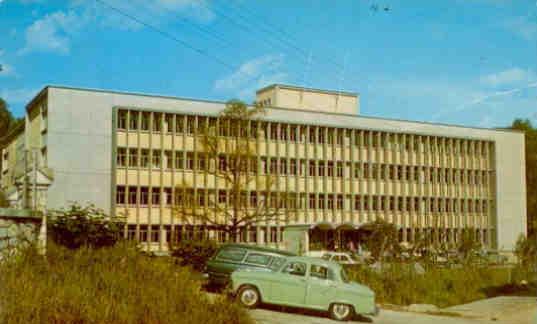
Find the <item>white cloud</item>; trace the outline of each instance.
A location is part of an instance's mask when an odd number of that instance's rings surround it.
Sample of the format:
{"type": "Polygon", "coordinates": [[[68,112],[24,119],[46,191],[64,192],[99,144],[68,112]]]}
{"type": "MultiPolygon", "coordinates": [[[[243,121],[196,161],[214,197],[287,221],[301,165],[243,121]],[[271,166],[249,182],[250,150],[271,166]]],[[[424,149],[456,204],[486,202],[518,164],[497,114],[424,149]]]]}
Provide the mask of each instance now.
{"type": "Polygon", "coordinates": [[[16,74],[15,69],[10,65],[5,63],[1,63],[0,61],[1,70],[0,68],[0,77],[9,77],[16,76],[16,74]]]}
{"type": "Polygon", "coordinates": [[[86,23],[85,18],[79,15],[75,11],[71,10],[66,13],[59,11],[46,15],[42,18],[35,21],[25,30],[25,46],[18,52],[21,54],[37,51],[48,52],[53,52],[61,54],[68,54],[70,51],[70,43],[69,36],[81,28],[86,23]]]}
{"type": "MultiPolygon", "coordinates": [[[[25,31],[25,45],[18,53],[23,54],[34,52],[51,52],[64,55],[69,54],[71,47],[71,37],[89,24],[94,23],[101,27],[128,30],[139,29],[143,27],[138,23],[120,14],[111,8],[112,7],[154,25],[158,25],[168,21],[172,21],[179,16],[189,17],[199,22],[210,22],[215,16],[206,0],[158,0],[145,2],[137,0],[104,0],[105,6],[94,1],[80,0],[70,0],[69,9],[48,14],[34,21],[25,31]]],[[[26,3],[42,1],[40,0],[21,0],[26,3]]]]}
{"type": "Polygon", "coordinates": [[[480,78],[482,84],[494,87],[503,86],[510,86],[521,83],[527,83],[532,81],[536,79],[537,77],[531,70],[526,70],[516,67],[501,71],[497,73],[486,75],[480,78]]]}
{"type": "Polygon", "coordinates": [[[517,35],[522,38],[529,41],[534,40],[537,35],[537,23],[528,19],[528,17],[516,17],[508,20],[504,23],[504,27],[517,35]]]}
{"type": "Polygon", "coordinates": [[[282,53],[277,55],[264,55],[245,62],[239,66],[237,70],[226,76],[215,81],[214,86],[215,90],[223,92],[233,92],[234,94],[245,95],[247,89],[251,89],[254,86],[265,85],[269,83],[281,82],[286,79],[287,76],[281,69],[283,62],[283,57],[282,53]]]}
{"type": "Polygon", "coordinates": [[[23,104],[27,103],[39,92],[40,88],[21,88],[17,89],[2,89],[0,92],[0,96],[10,104],[16,103],[23,104]]]}

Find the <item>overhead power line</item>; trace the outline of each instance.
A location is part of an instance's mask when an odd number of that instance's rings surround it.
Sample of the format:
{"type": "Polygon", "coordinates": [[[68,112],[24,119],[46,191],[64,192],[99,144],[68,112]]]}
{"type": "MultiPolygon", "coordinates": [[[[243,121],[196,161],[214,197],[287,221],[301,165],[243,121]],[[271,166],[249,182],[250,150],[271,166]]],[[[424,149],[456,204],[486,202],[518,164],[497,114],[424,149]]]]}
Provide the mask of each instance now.
{"type": "Polygon", "coordinates": [[[150,29],[162,36],[174,41],[183,46],[197,53],[213,60],[223,66],[224,66],[232,71],[236,71],[237,67],[222,60],[216,56],[212,55],[206,51],[196,47],[170,33],[140,19],[133,15],[128,13],[121,9],[111,5],[103,0],[94,0],[104,7],[114,11],[118,14],[150,29]]]}

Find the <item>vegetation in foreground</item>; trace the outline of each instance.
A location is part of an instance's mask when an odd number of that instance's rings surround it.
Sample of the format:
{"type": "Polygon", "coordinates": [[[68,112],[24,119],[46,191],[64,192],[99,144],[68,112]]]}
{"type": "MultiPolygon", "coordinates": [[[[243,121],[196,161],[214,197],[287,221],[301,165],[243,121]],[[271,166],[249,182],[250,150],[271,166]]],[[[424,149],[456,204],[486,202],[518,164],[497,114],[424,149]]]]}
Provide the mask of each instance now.
{"type": "Polygon", "coordinates": [[[33,249],[28,249],[0,264],[0,281],[2,285],[0,292],[0,323],[189,323],[251,323],[250,319],[243,309],[223,297],[210,300],[200,288],[198,277],[188,268],[176,266],[171,258],[151,258],[140,254],[134,247],[124,244],[117,244],[116,246],[97,249],[83,248],[72,250],[54,245],[49,246],[47,257],[38,256],[33,249]]]}
{"type": "Polygon", "coordinates": [[[351,279],[369,287],[376,293],[377,302],[382,303],[399,305],[422,304],[433,304],[439,307],[445,307],[467,303],[477,300],[500,295],[521,294],[535,295],[536,287],[534,282],[521,286],[519,282],[524,281],[535,280],[535,273],[526,268],[518,267],[513,269],[506,267],[499,267],[495,268],[469,264],[462,265],[457,268],[451,268],[434,266],[421,273],[415,270],[413,264],[397,263],[384,264],[383,269],[372,269],[366,266],[349,268],[347,270],[351,279]]]}

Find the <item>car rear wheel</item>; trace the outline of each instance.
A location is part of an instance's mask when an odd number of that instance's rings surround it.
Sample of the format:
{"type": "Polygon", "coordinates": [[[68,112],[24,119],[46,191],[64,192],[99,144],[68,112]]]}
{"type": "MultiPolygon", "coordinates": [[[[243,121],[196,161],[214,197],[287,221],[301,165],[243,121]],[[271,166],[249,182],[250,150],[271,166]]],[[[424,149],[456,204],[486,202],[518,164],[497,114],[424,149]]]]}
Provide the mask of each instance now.
{"type": "Polygon", "coordinates": [[[354,312],[352,306],[346,304],[342,304],[336,303],[331,305],[329,310],[331,318],[335,320],[342,321],[347,321],[351,319],[353,315],[354,312]]]}
{"type": "Polygon", "coordinates": [[[258,306],[260,302],[261,298],[260,294],[256,288],[252,286],[247,285],[242,287],[241,287],[237,295],[238,300],[244,307],[249,308],[254,308],[258,306]]]}

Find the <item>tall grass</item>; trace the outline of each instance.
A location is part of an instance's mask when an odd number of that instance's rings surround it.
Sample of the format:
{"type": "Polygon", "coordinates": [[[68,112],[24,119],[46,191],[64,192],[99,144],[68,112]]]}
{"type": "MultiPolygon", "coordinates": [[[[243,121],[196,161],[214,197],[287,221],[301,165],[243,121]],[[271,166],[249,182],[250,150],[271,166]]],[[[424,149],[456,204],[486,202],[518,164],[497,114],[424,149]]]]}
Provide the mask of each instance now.
{"type": "Polygon", "coordinates": [[[95,250],[82,248],[74,251],[55,246],[50,247],[46,258],[38,255],[31,248],[0,264],[0,323],[194,323],[253,323],[243,309],[224,298],[209,300],[200,287],[198,277],[187,268],[176,266],[170,258],[150,258],[139,254],[132,246],[120,244],[114,247],[95,250]]]}
{"type": "Polygon", "coordinates": [[[424,274],[418,274],[410,264],[391,264],[380,271],[375,271],[367,267],[360,267],[347,269],[351,279],[368,286],[376,293],[377,302],[399,305],[407,305],[415,303],[433,304],[440,307],[444,307],[461,304],[493,296],[493,294],[502,291],[502,287],[510,286],[523,279],[532,280],[536,277],[530,272],[518,269],[481,267],[473,265],[466,265],[460,268],[451,268],[429,267],[424,274]]]}

